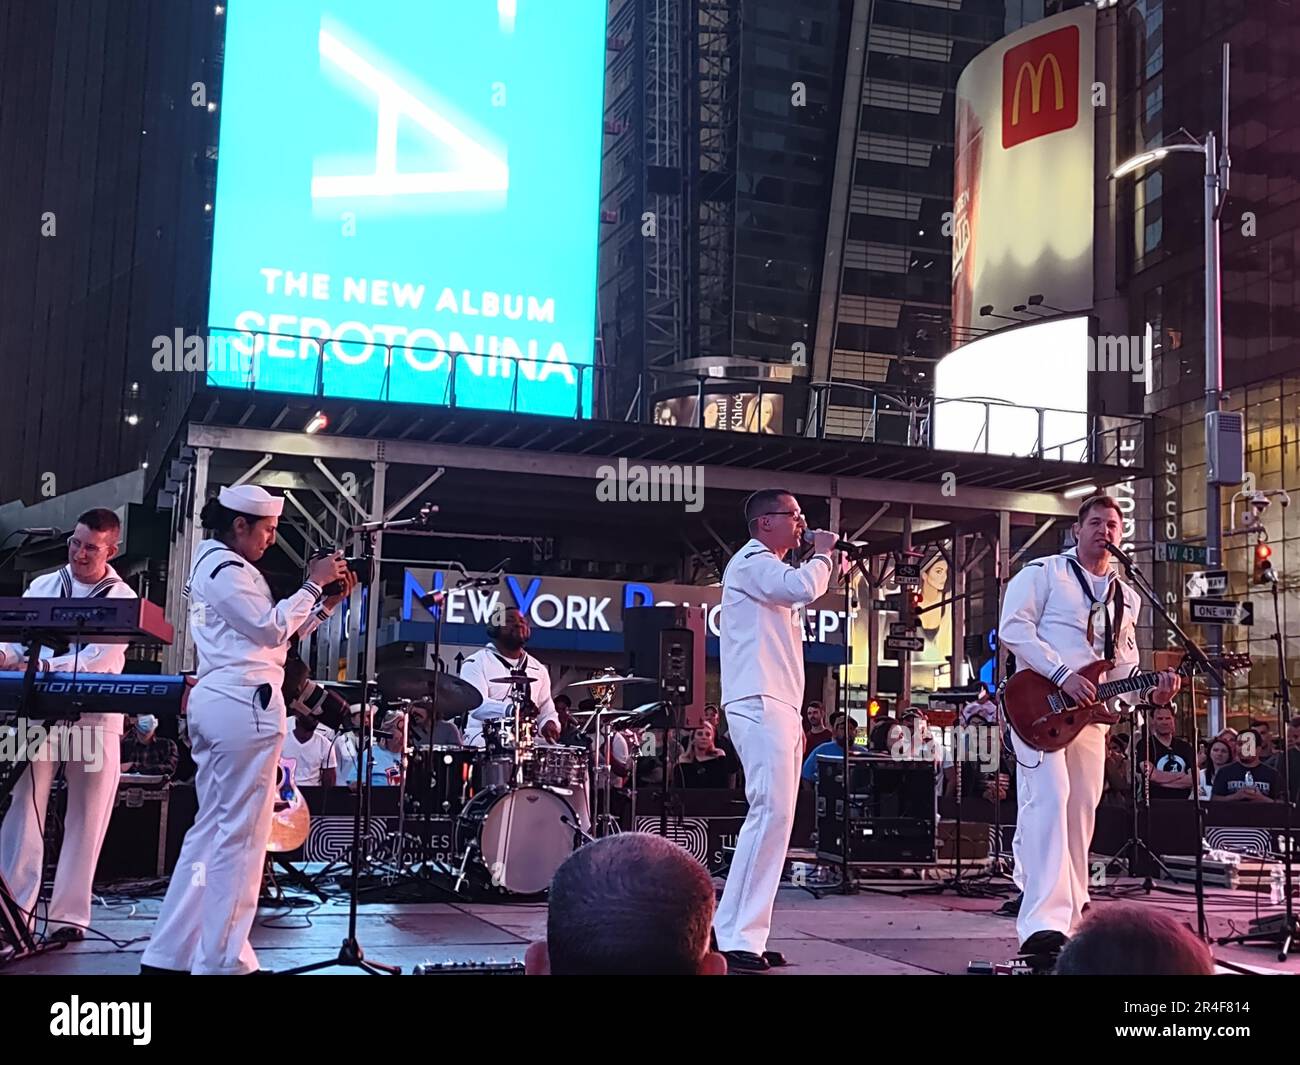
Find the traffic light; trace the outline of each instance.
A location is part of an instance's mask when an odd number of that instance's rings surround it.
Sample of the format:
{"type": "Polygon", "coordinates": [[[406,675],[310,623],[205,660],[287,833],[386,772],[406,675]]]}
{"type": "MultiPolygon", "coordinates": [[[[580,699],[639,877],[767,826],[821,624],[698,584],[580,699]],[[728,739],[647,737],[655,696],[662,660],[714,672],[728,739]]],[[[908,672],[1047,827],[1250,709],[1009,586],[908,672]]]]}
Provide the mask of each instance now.
{"type": "Polygon", "coordinates": [[[881,708],[879,702],[873,698],[868,705],[868,718],[875,718],[879,713],[881,708]]]}
{"type": "Polygon", "coordinates": [[[1271,555],[1271,547],[1266,543],[1257,543],[1255,548],[1252,584],[1259,585],[1271,583],[1274,579],[1272,567],[1270,559],[1271,555]]]}

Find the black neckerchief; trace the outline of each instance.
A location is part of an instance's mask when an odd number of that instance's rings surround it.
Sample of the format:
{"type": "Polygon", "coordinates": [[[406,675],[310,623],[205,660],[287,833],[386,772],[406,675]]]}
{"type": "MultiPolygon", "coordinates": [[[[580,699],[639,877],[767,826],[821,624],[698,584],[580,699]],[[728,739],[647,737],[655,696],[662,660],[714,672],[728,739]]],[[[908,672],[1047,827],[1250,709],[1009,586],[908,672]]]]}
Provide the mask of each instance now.
{"type": "MultiPolygon", "coordinates": [[[[1125,598],[1118,576],[1112,578],[1111,595],[1116,601],[1114,621],[1112,625],[1110,611],[1103,609],[1104,627],[1104,646],[1103,657],[1113,663],[1115,651],[1115,635],[1119,630],[1123,619],[1125,598]]],[[[1071,565],[1073,573],[1090,604],[1095,606],[1100,602],[1093,593],[1090,581],[1082,569],[1081,565],[1075,557],[1066,555],[1066,559],[1071,565]]],[[[1092,637],[1091,627],[1089,623],[1088,636],[1090,644],[1092,637]]]]}

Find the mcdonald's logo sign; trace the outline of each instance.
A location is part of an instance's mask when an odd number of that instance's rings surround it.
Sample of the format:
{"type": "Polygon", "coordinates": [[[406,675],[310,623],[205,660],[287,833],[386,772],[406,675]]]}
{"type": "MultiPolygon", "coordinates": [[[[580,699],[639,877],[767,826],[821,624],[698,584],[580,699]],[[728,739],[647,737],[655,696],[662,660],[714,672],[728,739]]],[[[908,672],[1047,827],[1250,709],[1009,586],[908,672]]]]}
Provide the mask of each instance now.
{"type": "Polygon", "coordinates": [[[1041,136],[1073,127],[1078,122],[1080,57],[1080,32],[1078,26],[1070,25],[1030,40],[1007,51],[1003,57],[1002,86],[1002,147],[1006,149],[1041,136]]]}

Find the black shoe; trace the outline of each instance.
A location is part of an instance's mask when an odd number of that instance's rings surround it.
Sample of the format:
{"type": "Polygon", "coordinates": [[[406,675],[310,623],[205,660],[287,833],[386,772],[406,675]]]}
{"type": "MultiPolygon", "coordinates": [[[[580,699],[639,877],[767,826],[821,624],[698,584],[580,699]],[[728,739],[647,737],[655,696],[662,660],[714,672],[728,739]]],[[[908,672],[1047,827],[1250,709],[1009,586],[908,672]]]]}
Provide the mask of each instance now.
{"type": "Polygon", "coordinates": [[[1059,954],[1069,940],[1063,933],[1051,930],[1042,930],[1032,934],[1020,947],[1019,952],[1022,956],[1054,957],[1059,954]]]}
{"type": "Polygon", "coordinates": [[[82,928],[76,926],[64,925],[55,930],[46,937],[46,941],[51,944],[80,942],[84,940],[85,934],[82,928]]]}
{"type": "Polygon", "coordinates": [[[139,975],[165,975],[178,976],[183,975],[188,976],[192,974],[189,971],[183,970],[178,970],[152,966],[141,962],[139,975]]]}
{"type": "Polygon", "coordinates": [[[737,950],[723,952],[726,959],[729,972],[759,972],[766,971],[771,967],[769,962],[762,956],[752,952],[737,950]]]}
{"type": "Polygon", "coordinates": [[[770,967],[783,967],[789,964],[783,953],[773,950],[763,951],[762,957],[770,967]]]}
{"type": "Polygon", "coordinates": [[[1016,917],[1019,915],[1024,899],[1023,891],[1013,898],[1006,900],[1003,904],[993,911],[997,916],[1016,917]]]}

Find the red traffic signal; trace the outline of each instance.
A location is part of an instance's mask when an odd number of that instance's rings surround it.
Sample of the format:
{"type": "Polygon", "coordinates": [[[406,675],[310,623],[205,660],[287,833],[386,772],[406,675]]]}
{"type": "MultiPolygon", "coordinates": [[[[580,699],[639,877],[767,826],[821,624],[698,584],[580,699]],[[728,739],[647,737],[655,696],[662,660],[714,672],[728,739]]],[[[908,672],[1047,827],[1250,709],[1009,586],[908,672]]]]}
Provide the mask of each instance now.
{"type": "Polygon", "coordinates": [[[1258,543],[1255,548],[1252,578],[1252,584],[1258,585],[1270,583],[1274,580],[1271,562],[1271,547],[1266,543],[1258,543]]]}

